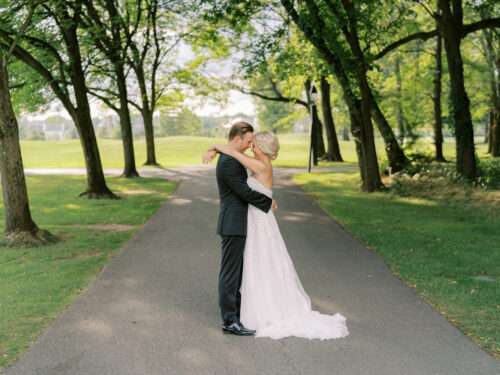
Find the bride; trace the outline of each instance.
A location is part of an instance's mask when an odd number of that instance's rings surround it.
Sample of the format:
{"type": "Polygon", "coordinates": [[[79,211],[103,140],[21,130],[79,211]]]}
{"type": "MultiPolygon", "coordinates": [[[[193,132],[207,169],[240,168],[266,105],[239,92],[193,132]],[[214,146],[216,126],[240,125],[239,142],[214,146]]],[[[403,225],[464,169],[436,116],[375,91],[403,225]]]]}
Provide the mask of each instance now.
{"type": "MultiPolygon", "coordinates": [[[[244,326],[256,330],[256,337],[268,337],[276,339],[292,336],[314,339],[330,339],[344,337],[349,334],[345,317],[339,313],[332,315],[322,314],[317,311],[312,310],[310,298],[305,291],[295,269],[279,229],[273,210],[266,213],[249,204],[247,236],[244,254],[242,282],[240,290],[241,296],[240,318],[244,326]]],[[[218,144],[213,146],[213,150],[232,156],[245,166],[249,172],[247,183],[253,189],[272,198],[273,171],[272,160],[276,159],[279,149],[278,139],[271,132],[257,132],[252,143],[253,158],[226,145],[218,144]]]]}

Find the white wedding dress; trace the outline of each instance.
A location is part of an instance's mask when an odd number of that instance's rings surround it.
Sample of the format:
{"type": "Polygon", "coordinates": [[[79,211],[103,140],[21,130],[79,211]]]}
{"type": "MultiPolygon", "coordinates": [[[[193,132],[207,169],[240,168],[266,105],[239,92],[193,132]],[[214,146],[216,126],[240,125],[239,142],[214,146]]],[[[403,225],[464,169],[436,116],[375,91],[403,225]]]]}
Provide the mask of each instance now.
{"type": "MultiPolygon", "coordinates": [[[[266,213],[252,205],[248,205],[248,221],[247,236],[244,255],[242,282],[240,290],[241,296],[240,321],[247,327],[256,330],[256,337],[267,337],[278,339],[291,336],[302,337],[310,339],[331,339],[344,337],[349,334],[345,317],[339,313],[332,315],[322,314],[317,311],[312,310],[310,298],[305,291],[297,274],[279,229],[276,219],[272,210],[266,213]]],[[[250,175],[247,182],[251,188],[272,198],[272,191],[250,175]]]]}

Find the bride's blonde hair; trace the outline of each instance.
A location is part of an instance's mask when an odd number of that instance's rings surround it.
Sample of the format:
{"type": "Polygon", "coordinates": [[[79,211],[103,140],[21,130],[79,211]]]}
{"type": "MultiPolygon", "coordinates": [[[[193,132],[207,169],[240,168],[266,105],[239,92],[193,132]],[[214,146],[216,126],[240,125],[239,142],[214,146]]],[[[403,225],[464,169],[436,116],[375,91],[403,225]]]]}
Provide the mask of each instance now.
{"type": "Polygon", "coordinates": [[[263,153],[267,155],[274,161],[277,157],[279,152],[280,146],[278,139],[274,134],[268,131],[262,131],[256,133],[254,137],[254,142],[263,153]]]}

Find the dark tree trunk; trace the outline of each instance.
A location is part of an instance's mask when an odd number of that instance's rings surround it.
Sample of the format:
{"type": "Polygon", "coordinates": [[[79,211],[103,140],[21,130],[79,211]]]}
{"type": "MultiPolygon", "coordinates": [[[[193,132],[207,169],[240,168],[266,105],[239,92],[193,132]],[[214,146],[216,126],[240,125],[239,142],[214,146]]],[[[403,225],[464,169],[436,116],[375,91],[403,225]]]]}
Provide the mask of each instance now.
{"type": "Polygon", "coordinates": [[[400,146],[392,129],[374,97],[371,91],[370,92],[372,103],[372,113],[380,133],[384,141],[386,154],[388,159],[390,169],[390,173],[395,173],[401,171],[407,164],[409,162],[403,150],[400,146]]]}
{"type": "Polygon", "coordinates": [[[342,140],[345,141],[349,141],[350,139],[349,133],[349,129],[347,127],[343,127],[342,132],[342,140]]]}
{"type": "Polygon", "coordinates": [[[55,241],[56,237],[44,230],[38,228],[31,215],[19,139],[18,125],[12,105],[9,89],[7,66],[6,59],[0,55],[0,171],[2,187],[5,222],[5,235],[9,246],[33,246],[55,241]]]}
{"type": "Polygon", "coordinates": [[[136,167],[130,111],[128,105],[128,96],[124,63],[127,49],[124,45],[122,27],[124,26],[120,21],[120,16],[117,8],[118,4],[114,1],[107,1],[103,4],[109,15],[110,22],[102,21],[102,12],[99,12],[94,6],[94,2],[90,0],[83,0],[86,6],[88,16],[94,24],[87,26],[93,39],[95,45],[108,59],[112,65],[115,74],[113,78],[116,82],[118,90],[119,107],[115,106],[110,100],[101,98],[109,107],[116,111],[119,117],[124,157],[124,169],[121,177],[139,177],[136,167]],[[104,30],[104,24],[111,23],[110,34],[104,30]]]}
{"type": "MultiPolygon", "coordinates": [[[[373,134],[373,126],[371,122],[370,112],[366,113],[366,109],[370,110],[370,108],[363,108],[362,101],[357,98],[351,88],[349,80],[340,62],[334,56],[329,54],[328,56],[331,63],[332,70],[336,75],[342,87],[346,103],[349,110],[351,122],[351,133],[355,142],[358,159],[362,181],[362,191],[371,192],[379,190],[384,187],[381,181],[378,167],[378,163],[373,134]]],[[[362,91],[366,96],[366,89],[362,91]]]]}
{"type": "Polygon", "coordinates": [[[477,168],[475,153],[473,127],[470,109],[470,102],[465,89],[463,69],[463,63],[460,48],[462,36],[463,19],[462,0],[452,0],[453,4],[453,8],[450,0],[438,0],[438,8],[440,12],[439,21],[439,28],[443,38],[445,47],[450,79],[450,94],[452,105],[451,110],[455,127],[456,141],[457,172],[468,180],[476,180],[477,168]]]}
{"type": "Polygon", "coordinates": [[[379,189],[382,184],[380,179],[380,175],[376,151],[374,134],[371,113],[371,107],[370,90],[365,72],[358,69],[358,79],[360,84],[361,94],[361,116],[362,120],[361,135],[363,151],[363,154],[365,158],[365,174],[367,177],[367,183],[364,190],[371,192],[379,189]]]}
{"type": "Polygon", "coordinates": [[[351,132],[355,145],[355,149],[357,157],[359,170],[360,170],[361,179],[364,186],[364,182],[367,178],[366,173],[366,169],[364,166],[365,160],[360,138],[361,126],[359,119],[359,113],[353,110],[355,107],[359,108],[360,104],[356,102],[352,108],[349,108],[350,119],[351,125],[351,132]]]}
{"type": "Polygon", "coordinates": [[[488,143],[488,151],[492,156],[496,157],[500,156],[500,79],[498,76],[498,72],[500,72],[500,37],[498,37],[494,30],[483,30],[483,47],[487,61],[490,85],[490,107],[489,120],[485,130],[485,139],[488,143]]]}
{"type": "Polygon", "coordinates": [[[135,158],[131,120],[128,104],[128,95],[123,64],[120,62],[114,62],[116,78],[120,101],[119,113],[124,159],[124,170],[121,176],[129,178],[134,177],[139,177],[139,173],[137,172],[135,158]]]}
{"type": "Polygon", "coordinates": [[[141,98],[142,106],[141,113],[143,120],[145,130],[146,150],[146,160],[144,165],[159,166],[156,157],[154,136],[153,115],[153,109],[151,108],[150,101],[148,94],[144,71],[140,63],[136,62],[134,65],[134,69],[137,77],[141,98]]]}
{"type": "MultiPolygon", "coordinates": [[[[62,17],[61,22],[62,31],[68,55],[70,70],[69,74],[74,91],[76,104],[76,108],[73,116],[79,135],[84,154],[87,173],[87,190],[79,195],[81,196],[85,195],[89,198],[119,198],[110,191],[106,184],[99,152],[91,116],[90,108],[87,95],[87,90],[81,58],[81,54],[77,34],[77,24],[75,20],[69,16],[66,9],[61,9],[60,13],[62,17]]],[[[75,12],[75,17],[78,16],[78,8],[75,12]]]]}
{"type": "Polygon", "coordinates": [[[317,137],[318,157],[321,158],[325,158],[326,156],[326,152],[324,139],[323,132],[323,125],[321,120],[319,116],[318,109],[317,105],[314,105],[313,108],[316,113],[315,115],[317,119],[317,137]]]}
{"type": "Polygon", "coordinates": [[[314,159],[315,161],[314,165],[317,165],[317,158],[323,158],[326,154],[324,143],[323,130],[323,125],[320,119],[318,112],[317,103],[312,102],[312,99],[310,94],[312,85],[311,79],[307,79],[304,84],[308,105],[308,109],[311,115],[313,124],[311,125],[312,127],[311,131],[315,131],[314,137],[313,148],[314,159]]]}
{"type": "Polygon", "coordinates": [[[335,161],[342,162],[343,160],[341,154],[333,117],[331,105],[330,90],[331,90],[330,85],[328,81],[325,76],[322,76],[320,81],[321,93],[322,109],[324,122],[327,134],[328,145],[327,150],[326,158],[330,161],[335,161]]]}
{"type": "Polygon", "coordinates": [[[442,162],[446,162],[443,153],[443,143],[442,120],[442,108],[441,104],[442,92],[442,38],[439,33],[436,38],[435,63],[435,69],[433,81],[433,86],[434,90],[433,94],[434,114],[434,133],[435,155],[436,161],[442,162]]]}
{"type": "Polygon", "coordinates": [[[401,55],[397,54],[395,62],[396,89],[397,100],[396,111],[396,115],[399,133],[398,136],[399,143],[404,146],[405,134],[405,122],[402,104],[402,80],[400,66],[400,56],[401,55]]]}
{"type": "Polygon", "coordinates": [[[490,140],[491,148],[490,152],[493,157],[500,157],[500,110],[495,111],[497,112],[492,113],[492,117],[490,127],[490,140]]]}
{"type": "Polygon", "coordinates": [[[147,151],[147,157],[146,161],[144,165],[148,165],[159,166],[159,164],[156,159],[155,144],[154,139],[153,112],[148,108],[143,108],[142,115],[144,123],[145,131],[145,135],[147,151]]]}
{"type": "Polygon", "coordinates": [[[487,152],[490,153],[491,151],[490,146],[491,148],[490,137],[491,126],[492,122],[493,114],[491,111],[488,114],[488,120],[489,121],[485,122],[484,133],[484,138],[483,142],[487,145],[487,152]]]}

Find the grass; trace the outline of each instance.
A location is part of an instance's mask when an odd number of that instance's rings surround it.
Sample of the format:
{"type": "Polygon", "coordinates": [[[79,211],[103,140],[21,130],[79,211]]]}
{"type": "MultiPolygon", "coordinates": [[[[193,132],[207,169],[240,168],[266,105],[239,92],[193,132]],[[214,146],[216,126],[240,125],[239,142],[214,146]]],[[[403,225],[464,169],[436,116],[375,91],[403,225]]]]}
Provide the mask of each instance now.
{"type": "MultiPolygon", "coordinates": [[[[110,188],[125,199],[117,200],[90,200],[76,196],[85,189],[85,178],[78,176],[29,176],[27,180],[34,219],[41,228],[47,229],[61,238],[59,243],[44,247],[15,249],[0,245],[0,369],[12,363],[16,358],[65,307],[72,302],[79,293],[117,251],[158,208],[174,190],[175,186],[173,182],[162,179],[137,179],[107,178],[110,188]]],[[[3,221],[0,228],[3,232],[3,221]]],[[[3,205],[0,209],[3,214],[3,205]]]]}
{"type": "MultiPolygon", "coordinates": [[[[78,140],[66,140],[62,141],[22,141],[23,160],[25,168],[84,168],[84,162],[81,147],[78,140]]],[[[166,167],[172,167],[197,164],[201,164],[201,155],[209,146],[215,143],[225,143],[226,139],[188,136],[156,138],[156,144],[157,158],[160,164],[166,167]]],[[[308,144],[309,136],[305,134],[285,134],[279,136],[281,146],[280,155],[274,164],[278,167],[306,167],[308,160],[308,144]]],[[[123,167],[122,145],[120,140],[100,139],[98,141],[101,157],[105,168],[119,168],[123,167]]],[[[349,163],[356,163],[357,160],[353,141],[340,141],[340,147],[344,160],[349,163]]],[[[140,166],[145,160],[145,143],[143,139],[136,139],[135,144],[135,153],[137,165],[140,166]]],[[[446,157],[452,158],[454,154],[454,143],[448,138],[444,144],[444,153],[446,157]]],[[[383,141],[378,137],[376,143],[379,159],[385,158],[383,141]]],[[[428,141],[420,140],[415,147],[419,150],[431,150],[432,144],[428,141]]],[[[478,142],[477,147],[479,156],[485,156],[485,145],[478,142]]]]}
{"type": "Polygon", "coordinates": [[[500,233],[500,210],[492,210],[487,200],[482,204],[470,201],[470,196],[450,198],[445,196],[434,197],[431,191],[427,196],[413,196],[403,197],[395,194],[379,192],[367,194],[359,190],[359,173],[327,173],[303,174],[295,176],[295,181],[318,200],[322,208],[364,244],[382,256],[393,272],[405,282],[416,289],[420,295],[485,350],[500,358],[500,233]]]}

